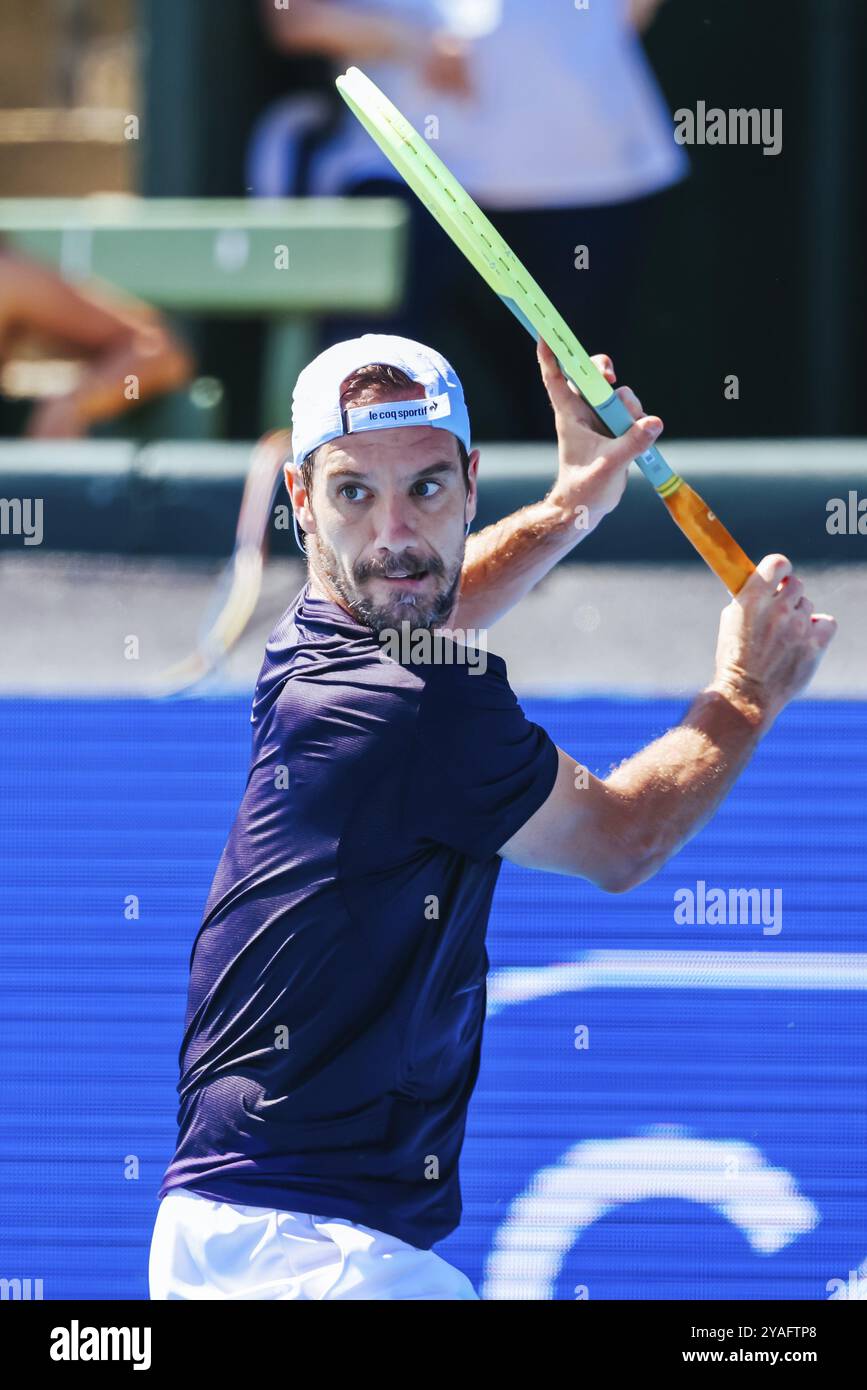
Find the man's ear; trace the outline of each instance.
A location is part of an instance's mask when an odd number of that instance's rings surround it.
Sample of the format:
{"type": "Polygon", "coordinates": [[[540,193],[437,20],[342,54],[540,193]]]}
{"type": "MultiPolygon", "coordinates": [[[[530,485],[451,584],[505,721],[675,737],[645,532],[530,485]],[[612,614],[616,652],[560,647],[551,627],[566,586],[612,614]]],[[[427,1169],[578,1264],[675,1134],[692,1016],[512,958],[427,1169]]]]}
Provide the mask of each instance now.
{"type": "Polygon", "coordinates": [[[284,466],[284,479],[287,491],[289,495],[293,511],[306,533],[316,529],[311,515],[309,521],[306,525],[300,517],[301,509],[306,507],[309,514],[309,499],[301,472],[295,468],[290,460],[284,466]]]}
{"type": "Polygon", "coordinates": [[[467,520],[474,520],[477,509],[477,473],[480,454],[479,449],[473,449],[469,455],[468,466],[468,495],[466,507],[468,513],[467,520]]]}

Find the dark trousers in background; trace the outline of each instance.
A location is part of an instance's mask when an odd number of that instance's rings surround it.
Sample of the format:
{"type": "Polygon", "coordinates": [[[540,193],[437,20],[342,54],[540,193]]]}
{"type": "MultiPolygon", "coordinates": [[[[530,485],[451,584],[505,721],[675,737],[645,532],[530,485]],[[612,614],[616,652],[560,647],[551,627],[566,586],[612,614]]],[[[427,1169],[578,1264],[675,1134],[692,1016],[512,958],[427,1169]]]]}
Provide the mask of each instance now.
{"type": "MultiPolygon", "coordinates": [[[[540,377],[533,341],[515,318],[477,274],[415,196],[405,186],[389,180],[368,180],[351,188],[351,196],[400,196],[407,202],[411,220],[407,296],[401,311],[385,318],[346,316],[328,318],[322,321],[320,348],[365,332],[395,333],[424,342],[445,355],[462,379],[475,440],[554,440],[552,411],[540,377]]],[[[630,356],[630,326],[637,289],[664,193],[612,206],[499,211],[487,209],[487,215],[578,336],[589,353],[607,352],[614,361],[620,384],[628,380],[635,361],[630,356]],[[588,247],[589,269],[576,269],[576,248],[588,247]]]]}

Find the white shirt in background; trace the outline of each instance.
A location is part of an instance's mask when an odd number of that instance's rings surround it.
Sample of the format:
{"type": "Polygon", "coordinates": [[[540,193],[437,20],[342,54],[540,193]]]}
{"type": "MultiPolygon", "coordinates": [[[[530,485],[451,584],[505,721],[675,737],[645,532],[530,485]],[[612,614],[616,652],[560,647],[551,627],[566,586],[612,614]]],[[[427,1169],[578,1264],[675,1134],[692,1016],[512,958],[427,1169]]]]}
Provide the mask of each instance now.
{"type": "MultiPolygon", "coordinates": [[[[590,0],[589,9],[577,9],[574,0],[353,0],[358,9],[395,12],[434,27],[445,27],[471,41],[470,70],[476,94],[466,100],[424,86],[417,67],[394,63],[366,63],[363,69],[423,135],[477,202],[490,208],[511,209],[612,203],[641,197],[682,179],[688,171],[689,159],[673,137],[673,121],[641,44],[627,17],[627,0],[590,0]]],[[[337,194],[362,177],[397,177],[391,165],[349,111],[341,132],[313,159],[311,193],[337,194]]]]}

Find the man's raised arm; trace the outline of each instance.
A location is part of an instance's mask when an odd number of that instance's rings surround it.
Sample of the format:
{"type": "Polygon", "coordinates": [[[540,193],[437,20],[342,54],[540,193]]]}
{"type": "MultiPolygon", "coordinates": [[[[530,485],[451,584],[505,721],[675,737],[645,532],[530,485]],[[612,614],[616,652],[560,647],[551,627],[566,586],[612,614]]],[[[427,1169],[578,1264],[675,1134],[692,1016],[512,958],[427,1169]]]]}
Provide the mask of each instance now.
{"type": "MultiPolygon", "coordinates": [[[[552,351],[540,340],[537,351],[542,377],[552,405],[558,445],[558,475],[546,498],[520,509],[468,539],[459,600],[448,626],[476,630],[488,628],[519,601],[577,544],[618,504],[624,490],[630,462],[652,444],[663,429],[659,417],[644,415],[639,401],[627,386],[617,390],[637,422],[626,435],[612,439],[575,388],[563,375],[552,351]]],[[[612,385],[616,378],[609,358],[599,355],[593,359],[612,385]]]]}

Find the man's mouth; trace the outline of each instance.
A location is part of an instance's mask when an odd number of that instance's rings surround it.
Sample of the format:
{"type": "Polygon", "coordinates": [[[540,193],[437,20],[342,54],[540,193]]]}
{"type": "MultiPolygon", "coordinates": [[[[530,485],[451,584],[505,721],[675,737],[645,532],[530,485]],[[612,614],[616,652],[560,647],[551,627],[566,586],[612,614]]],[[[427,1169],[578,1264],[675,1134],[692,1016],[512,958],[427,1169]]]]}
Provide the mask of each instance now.
{"type": "Polygon", "coordinates": [[[407,572],[396,572],[389,575],[385,575],[379,576],[387,582],[405,587],[413,588],[421,585],[429,575],[429,571],[416,571],[411,574],[407,572]]]}

